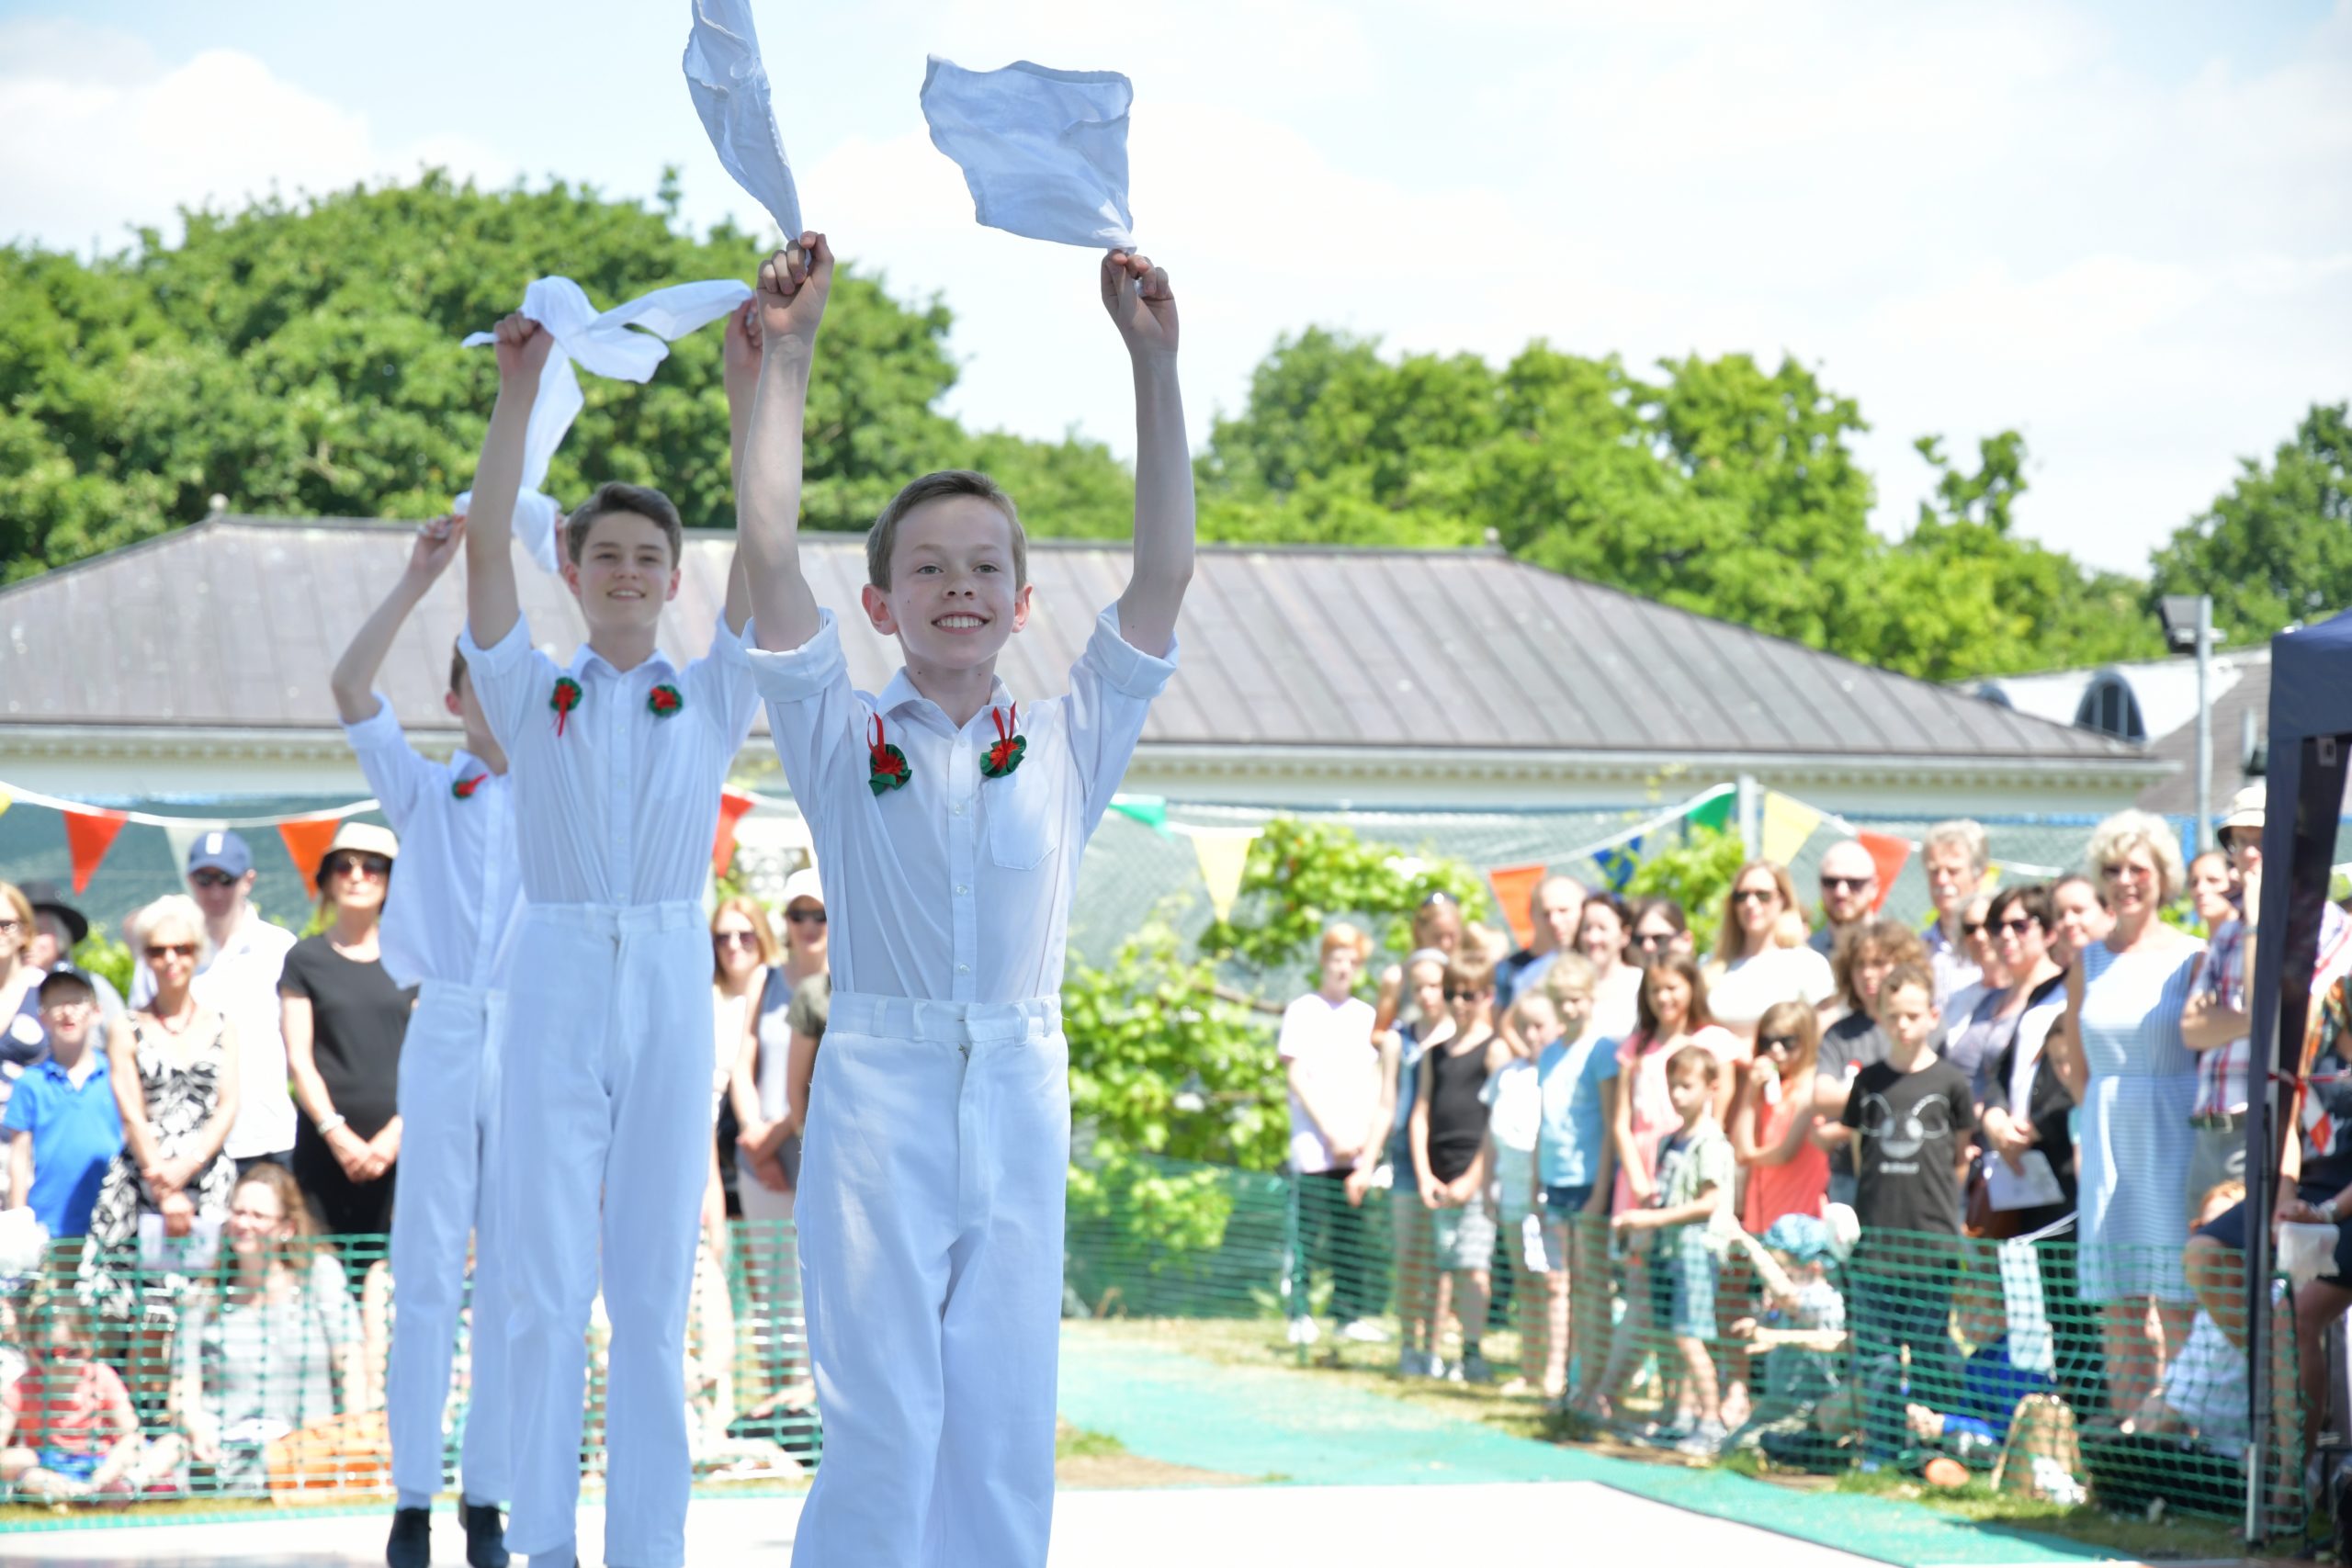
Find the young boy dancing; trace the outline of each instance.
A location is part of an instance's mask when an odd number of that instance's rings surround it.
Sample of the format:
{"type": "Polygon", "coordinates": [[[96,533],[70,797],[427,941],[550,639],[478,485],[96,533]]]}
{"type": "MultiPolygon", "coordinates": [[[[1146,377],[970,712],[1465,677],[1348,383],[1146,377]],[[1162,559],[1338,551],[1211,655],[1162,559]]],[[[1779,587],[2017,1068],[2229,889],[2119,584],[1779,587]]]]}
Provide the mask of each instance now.
{"type": "MultiPolygon", "coordinates": [[[[724,611],[707,655],[679,671],[655,646],[662,606],[680,591],[681,525],[673,506],[658,490],[605,483],[564,525],[565,575],[590,634],[567,668],[537,652],[520,613],[509,540],[529,416],[552,339],[519,313],[500,321],[495,336],[501,389],[483,447],[467,528],[468,626],[459,645],[488,728],[509,761],[526,909],[514,946],[502,1075],[509,1215],[515,1483],[510,1542],[537,1563],[572,1563],[589,1317],[601,1277],[612,1333],[607,1390],[606,1562],[619,1568],[681,1568],[691,1473],[685,1423],[684,1336],[711,1137],[708,1067],[713,1023],[708,941],[702,904],[723,780],[758,710],[742,640],[750,606],[740,558],[730,566],[724,611]]],[[[726,378],[738,452],[757,360],[749,305],[729,325],[726,378]]]]}
{"type": "MultiPolygon", "coordinates": [[[[471,1241],[474,1264],[469,1389],[463,1444],[459,1511],[470,1568],[501,1568],[508,1562],[499,1508],[512,1495],[506,1261],[499,1177],[499,1040],[505,1008],[506,964],[523,906],[515,818],[505,756],[492,733],[461,659],[453,655],[445,707],[463,723],[464,743],[446,763],[427,760],[411,746],[390,704],[373,690],[377,675],[400,629],[465,545],[465,520],[445,516],[420,528],[405,569],[383,602],[357,630],[330,678],[339,714],[365,776],[402,843],[401,874],[387,902],[380,929],[383,965],[400,986],[422,987],[402,1044],[397,1093],[402,1130],[399,1198],[389,1243],[395,1312],[385,1392],[397,1502],[387,1548],[388,1568],[424,1568],[430,1560],[430,1506],[443,1482],[443,1421],[471,1241]]],[[[320,1132],[346,1164],[367,1150],[337,1120],[320,1132]]]]}
{"type": "Polygon", "coordinates": [[[933,473],[901,490],[869,533],[864,607],[876,631],[899,639],[907,666],[877,698],[852,690],[835,618],[816,604],[797,555],[804,393],[834,264],[822,237],[763,266],[759,300],[766,345],[742,484],[742,536],[760,650],[750,655],[787,780],[810,825],[833,928],[831,1016],[805,1137],[798,1205],[805,1303],[825,1437],[824,1462],[798,1527],[793,1560],[803,1568],[898,1568],[917,1563],[1038,1568],[1046,1560],[1051,1517],[1064,1201],[1069,1135],[1066,1048],[1058,1009],[1066,924],[1083,844],[1110,802],[1154,698],[1173,671],[1177,615],[1193,561],[1193,506],[1176,368],[1177,315],[1165,273],[1118,251],[1102,264],[1102,294],[1133,359],[1138,424],[1134,575],[1071,670],[1069,696],[1018,705],[994,672],[999,653],[1030,615],[1025,542],[1012,500],[978,473],[933,473]]]}

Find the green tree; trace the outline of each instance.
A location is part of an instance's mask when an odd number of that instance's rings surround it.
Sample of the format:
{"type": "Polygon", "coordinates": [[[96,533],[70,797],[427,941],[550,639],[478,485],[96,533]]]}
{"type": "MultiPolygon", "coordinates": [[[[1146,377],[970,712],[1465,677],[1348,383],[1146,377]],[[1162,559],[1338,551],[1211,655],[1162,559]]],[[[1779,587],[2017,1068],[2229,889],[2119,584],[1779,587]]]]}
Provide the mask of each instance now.
{"type": "Polygon", "coordinates": [[[2239,475],[2207,511],[2183,526],[2154,557],[2150,595],[2211,593],[2216,625],[2232,642],[2260,640],[2293,624],[2324,617],[2352,604],[2352,431],[2346,403],[2312,406],[2267,465],[2244,458],[2239,475]]]}
{"type": "Polygon", "coordinates": [[[1462,863],[1433,854],[1410,854],[1396,846],[1362,840],[1351,828],[1336,821],[1275,818],[1265,824],[1248,856],[1232,919],[1212,924],[1199,940],[1203,953],[1242,964],[1262,979],[1286,984],[1313,967],[1323,931],[1336,919],[1353,919],[1392,957],[1408,951],[1411,913],[1431,894],[1449,894],[1470,915],[1492,912],[1491,897],[1482,877],[1462,863]]]}
{"type": "Polygon", "coordinates": [[[1655,897],[1670,897],[1683,908],[1699,950],[1703,953],[1712,940],[1712,926],[1721,918],[1728,893],[1745,858],[1743,842],[1736,830],[1689,823],[1678,840],[1669,842],[1661,835],[1642,855],[1623,893],[1630,901],[1655,897]]]}

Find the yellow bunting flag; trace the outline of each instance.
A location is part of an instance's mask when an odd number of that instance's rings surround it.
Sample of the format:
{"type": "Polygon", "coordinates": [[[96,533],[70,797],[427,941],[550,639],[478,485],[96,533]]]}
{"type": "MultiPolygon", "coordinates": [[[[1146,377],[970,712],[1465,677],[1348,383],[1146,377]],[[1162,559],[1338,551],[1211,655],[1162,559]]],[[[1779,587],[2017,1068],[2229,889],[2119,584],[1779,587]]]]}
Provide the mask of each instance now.
{"type": "Polygon", "coordinates": [[[1261,831],[1255,828],[1222,828],[1192,826],[1183,830],[1192,840],[1216,917],[1220,922],[1228,919],[1239,890],[1250,849],[1261,831]]]}
{"type": "Polygon", "coordinates": [[[1793,797],[1777,791],[1765,791],[1761,809],[1761,851],[1763,859],[1782,864],[1790,863],[1823,819],[1823,814],[1793,797]]]}
{"type": "Polygon", "coordinates": [[[0,815],[5,815],[13,803],[13,797],[4,790],[0,790],[0,815]]]}

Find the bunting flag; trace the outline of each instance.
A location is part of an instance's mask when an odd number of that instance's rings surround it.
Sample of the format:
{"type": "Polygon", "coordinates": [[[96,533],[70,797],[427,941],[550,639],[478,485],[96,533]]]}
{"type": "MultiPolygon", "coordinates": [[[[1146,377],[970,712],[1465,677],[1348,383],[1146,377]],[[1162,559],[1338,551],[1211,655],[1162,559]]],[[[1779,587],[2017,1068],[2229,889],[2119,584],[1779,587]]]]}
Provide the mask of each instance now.
{"type": "Polygon", "coordinates": [[[1488,881],[1516,942],[1523,949],[1532,945],[1534,931],[1532,901],[1548,869],[1546,863],[1535,863],[1489,869],[1488,881]]]}
{"type": "Polygon", "coordinates": [[[1216,919],[1221,922],[1228,919],[1238,893],[1250,848],[1261,831],[1256,828],[1225,828],[1192,826],[1183,830],[1193,842],[1216,919]]]}
{"type": "Polygon", "coordinates": [[[1163,832],[1168,831],[1168,802],[1165,796],[1120,795],[1114,796],[1109,808],[1148,828],[1163,832]]]}
{"type": "Polygon", "coordinates": [[[70,850],[74,889],[77,895],[83,893],[119,832],[129,819],[128,812],[85,807],[64,813],[64,824],[70,850]]]}
{"type": "Polygon", "coordinates": [[[1855,836],[1872,859],[1877,874],[1879,891],[1873,906],[1873,913],[1883,907],[1914,849],[1912,841],[1904,838],[1859,829],[1855,836]]]}
{"type": "Polygon", "coordinates": [[[1736,803],[1736,792],[1726,790],[1714,797],[1701,804],[1690,812],[1687,819],[1691,825],[1706,828],[1719,832],[1728,830],[1736,803]]]}
{"type": "Polygon", "coordinates": [[[1823,814],[1793,797],[1774,790],[1764,791],[1761,811],[1761,858],[1784,865],[1790,863],[1823,819],[1823,814]]]}
{"type": "Polygon", "coordinates": [[[290,858],[312,895],[317,894],[316,877],[320,864],[340,825],[340,819],[333,818],[285,821],[277,825],[277,830],[290,858]]]}
{"type": "Polygon", "coordinates": [[[729,788],[723,787],[712,854],[713,876],[724,875],[734,856],[738,822],[755,804],[751,795],[729,788]]]}
{"type": "Polygon", "coordinates": [[[1639,866],[1639,858],[1645,835],[1636,835],[1618,846],[1601,850],[1594,853],[1591,858],[1612,891],[1623,894],[1639,866]]]}
{"type": "Polygon", "coordinates": [[[13,796],[4,790],[0,790],[0,815],[5,815],[13,803],[13,796]]]}

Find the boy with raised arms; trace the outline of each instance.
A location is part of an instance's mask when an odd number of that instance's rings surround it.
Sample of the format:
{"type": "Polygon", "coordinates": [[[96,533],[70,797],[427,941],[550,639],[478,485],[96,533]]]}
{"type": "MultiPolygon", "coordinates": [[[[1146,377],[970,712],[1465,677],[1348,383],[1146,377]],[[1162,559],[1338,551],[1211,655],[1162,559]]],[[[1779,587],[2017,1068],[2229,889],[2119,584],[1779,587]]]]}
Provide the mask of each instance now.
{"type": "Polygon", "coordinates": [[[1114,251],[1101,265],[1102,297],[1132,357],[1137,421],[1135,568],[1123,595],[1101,614],[1062,698],[1019,702],[996,676],[997,657],[1031,614],[1025,540],[1012,501],[981,474],[948,471],[914,479],[886,507],[868,536],[864,611],[876,632],[899,639],[906,667],[877,697],[853,690],[834,615],[817,605],[797,557],[803,407],[834,261],[813,233],[763,268],[759,303],[766,348],[742,478],[742,536],[759,649],[751,656],[784,770],[812,831],[831,919],[832,1009],[806,1133],[797,1210],[808,1323],[825,1435],[824,1462],[797,1530],[794,1561],[803,1568],[1043,1568],[1050,1529],[1065,1186],[1069,1139],[1067,1057],[1058,1005],[1067,919],[1082,848],[1118,785],[1152,701],[1173,671],[1177,616],[1193,566],[1194,509],[1176,368],[1177,314],[1166,275],[1142,257],[1114,251]]]}
{"type": "MultiPolygon", "coordinates": [[[[590,1311],[601,1282],[612,1329],[606,1403],[606,1562],[617,1568],[682,1568],[691,1474],[684,1374],[685,1328],[711,1138],[708,1074],[713,1024],[708,938],[702,906],[723,780],[758,710],[745,654],[749,601],[740,557],[730,564],[724,609],[707,654],[679,670],[655,645],[662,607],[680,592],[681,522],[660,491],[613,482],[597,489],[564,524],[565,577],[590,633],[567,667],[537,651],[520,613],[510,542],[527,424],[552,338],[519,313],[495,330],[500,390],[476,476],[467,528],[468,627],[459,646],[489,729],[508,760],[526,911],[514,942],[502,1073],[505,1171],[510,1173],[514,1497],[507,1540],[537,1565],[572,1563],[590,1311]]],[[[727,378],[738,452],[756,357],[749,305],[728,326],[727,378]]]]}

